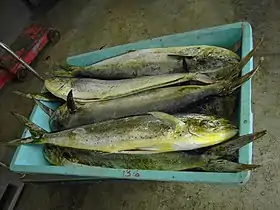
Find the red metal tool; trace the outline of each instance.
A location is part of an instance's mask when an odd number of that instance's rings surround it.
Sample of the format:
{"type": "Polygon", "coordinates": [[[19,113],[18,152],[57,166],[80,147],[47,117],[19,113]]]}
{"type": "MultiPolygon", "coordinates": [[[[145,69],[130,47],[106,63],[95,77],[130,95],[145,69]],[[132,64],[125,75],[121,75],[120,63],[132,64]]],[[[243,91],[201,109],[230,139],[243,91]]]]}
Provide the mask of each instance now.
{"type": "Polygon", "coordinates": [[[51,28],[46,28],[42,26],[36,24],[32,24],[21,33],[10,47],[0,42],[0,47],[4,49],[5,51],[4,55],[0,56],[0,89],[8,82],[16,78],[19,81],[25,81],[27,74],[28,70],[40,79],[42,79],[38,74],[33,68],[29,66],[43,49],[49,42],[55,42],[59,41],[60,37],[60,33],[56,30],[51,28]]]}

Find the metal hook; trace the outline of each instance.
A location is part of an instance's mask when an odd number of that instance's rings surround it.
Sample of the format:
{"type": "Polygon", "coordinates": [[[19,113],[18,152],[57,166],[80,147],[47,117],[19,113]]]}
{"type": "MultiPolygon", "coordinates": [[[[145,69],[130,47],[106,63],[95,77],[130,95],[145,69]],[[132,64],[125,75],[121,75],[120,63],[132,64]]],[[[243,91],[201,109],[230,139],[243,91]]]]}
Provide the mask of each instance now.
{"type": "Polygon", "coordinates": [[[0,47],[7,51],[10,55],[11,55],[19,62],[27,69],[35,76],[39,79],[43,81],[44,81],[44,78],[37,73],[33,68],[24,61],[17,55],[5,44],[1,42],[0,43],[0,47]]]}

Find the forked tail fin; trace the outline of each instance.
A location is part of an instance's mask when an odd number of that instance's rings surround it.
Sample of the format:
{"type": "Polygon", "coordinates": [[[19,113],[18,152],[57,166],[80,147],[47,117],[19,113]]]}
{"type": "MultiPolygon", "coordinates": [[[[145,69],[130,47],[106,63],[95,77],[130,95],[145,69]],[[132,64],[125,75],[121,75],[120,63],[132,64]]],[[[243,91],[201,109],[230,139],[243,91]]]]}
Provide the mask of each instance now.
{"type": "Polygon", "coordinates": [[[62,100],[60,98],[56,97],[49,92],[35,93],[26,93],[19,91],[13,91],[13,93],[18,94],[16,95],[22,96],[29,99],[34,99],[42,101],[51,102],[61,102],[62,100]]]}
{"type": "Polygon", "coordinates": [[[230,155],[237,151],[239,149],[247,144],[260,138],[266,134],[267,134],[267,130],[262,130],[264,131],[257,132],[250,134],[245,135],[236,137],[229,140],[221,143],[217,145],[213,146],[208,150],[207,150],[205,154],[208,155],[220,156],[221,157],[226,155],[230,155]]]}
{"type": "Polygon", "coordinates": [[[230,173],[234,172],[238,172],[252,170],[257,168],[261,166],[260,165],[248,164],[237,163],[222,159],[215,159],[217,160],[212,160],[208,162],[205,166],[201,167],[203,168],[203,170],[211,172],[230,172],[230,173]]]}
{"type": "Polygon", "coordinates": [[[7,142],[8,145],[17,145],[26,144],[35,143],[37,144],[41,142],[41,139],[40,139],[44,133],[47,133],[47,131],[38,126],[29,120],[25,117],[17,113],[12,113],[14,116],[28,128],[31,134],[31,137],[21,139],[17,139],[7,142]]]}
{"type": "Polygon", "coordinates": [[[231,69],[227,69],[231,72],[229,75],[222,76],[224,77],[219,78],[219,80],[228,80],[232,78],[237,78],[240,73],[245,65],[249,62],[252,57],[253,57],[257,50],[260,46],[262,44],[263,38],[261,38],[260,42],[243,58],[240,62],[236,64],[232,67],[228,67],[231,69]]]}
{"type": "Polygon", "coordinates": [[[50,117],[53,115],[54,111],[54,110],[50,108],[41,102],[41,101],[34,99],[35,102],[42,110],[43,111],[50,117]]]}
{"type": "Polygon", "coordinates": [[[239,78],[237,78],[233,75],[226,80],[222,81],[223,89],[222,87],[220,95],[225,95],[229,94],[233,92],[240,87],[247,81],[252,78],[259,69],[260,68],[263,61],[264,60],[262,56],[256,68],[244,75],[239,78]]]}

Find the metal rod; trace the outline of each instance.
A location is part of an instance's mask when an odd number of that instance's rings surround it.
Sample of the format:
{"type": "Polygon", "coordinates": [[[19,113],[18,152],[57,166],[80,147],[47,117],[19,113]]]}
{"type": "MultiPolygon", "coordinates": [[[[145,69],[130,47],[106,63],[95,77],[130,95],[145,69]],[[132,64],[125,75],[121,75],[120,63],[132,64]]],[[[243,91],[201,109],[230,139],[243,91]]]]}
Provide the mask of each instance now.
{"type": "Polygon", "coordinates": [[[19,62],[28,70],[35,76],[39,79],[43,81],[44,81],[44,78],[37,73],[33,68],[24,61],[17,55],[5,44],[1,42],[0,43],[0,47],[7,51],[7,52],[11,55],[19,62]]]}

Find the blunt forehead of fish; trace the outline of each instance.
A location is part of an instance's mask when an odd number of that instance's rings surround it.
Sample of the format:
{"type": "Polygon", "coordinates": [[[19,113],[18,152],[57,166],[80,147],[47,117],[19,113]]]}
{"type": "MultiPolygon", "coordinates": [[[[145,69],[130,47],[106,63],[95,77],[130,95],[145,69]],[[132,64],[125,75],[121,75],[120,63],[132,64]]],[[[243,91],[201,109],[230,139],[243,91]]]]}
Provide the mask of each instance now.
{"type": "Polygon", "coordinates": [[[223,119],[218,119],[214,117],[210,117],[212,118],[197,118],[191,119],[186,123],[191,126],[192,129],[197,130],[205,130],[212,131],[225,130],[234,128],[234,126],[230,124],[231,123],[227,120],[223,119]]]}
{"type": "Polygon", "coordinates": [[[218,138],[223,137],[229,136],[231,137],[235,135],[237,131],[236,127],[232,126],[221,126],[223,127],[215,128],[199,128],[189,129],[190,132],[188,133],[193,134],[194,137],[208,137],[202,141],[207,140],[207,141],[209,140],[218,138]]]}
{"type": "Polygon", "coordinates": [[[218,118],[214,116],[205,115],[201,114],[188,114],[187,116],[183,116],[181,117],[184,122],[189,122],[203,124],[207,125],[207,124],[211,125],[222,124],[227,124],[230,122],[227,120],[222,118],[218,118]]]}

